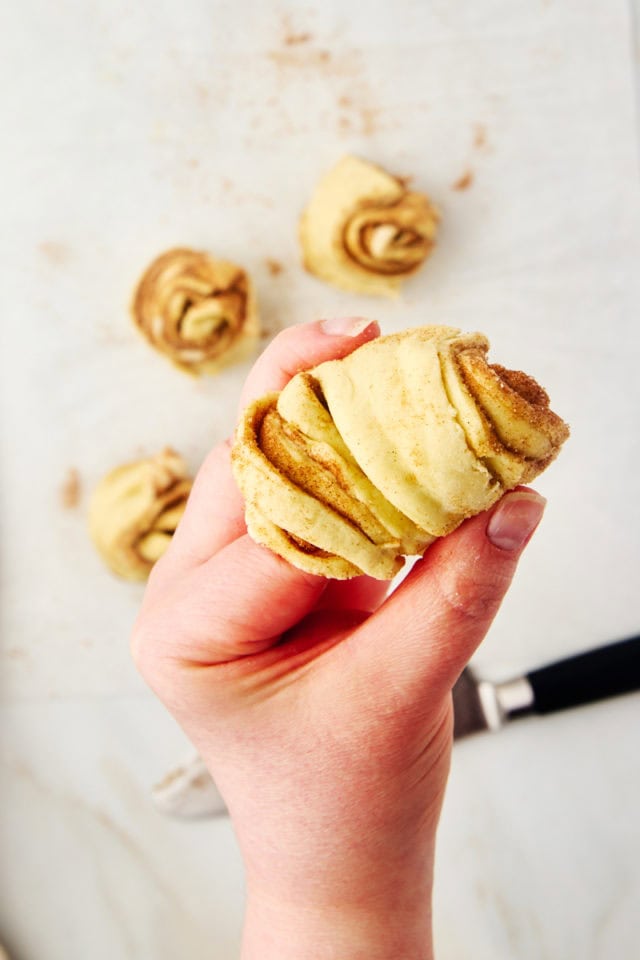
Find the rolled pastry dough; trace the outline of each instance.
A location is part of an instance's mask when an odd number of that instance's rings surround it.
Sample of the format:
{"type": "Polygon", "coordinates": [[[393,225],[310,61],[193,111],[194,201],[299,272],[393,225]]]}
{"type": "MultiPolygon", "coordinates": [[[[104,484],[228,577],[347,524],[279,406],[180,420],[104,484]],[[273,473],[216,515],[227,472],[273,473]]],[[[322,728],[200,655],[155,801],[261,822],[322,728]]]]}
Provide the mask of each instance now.
{"type": "Polygon", "coordinates": [[[364,294],[396,296],[404,278],[418,270],[434,246],[439,214],[426,196],[408,190],[402,181],[376,166],[354,156],[346,156],[320,180],[300,222],[300,235],[304,265],[309,272],[342,289],[364,294]]]}
{"type": "Polygon", "coordinates": [[[145,580],[156,561],[166,550],[184,510],[192,484],[183,459],[172,450],[167,449],[156,456],[119,466],[105,476],[94,490],[89,510],[89,531],[96,548],[108,566],[118,575],[128,580],[145,580]]]}
{"type": "Polygon", "coordinates": [[[364,573],[385,580],[400,570],[404,556],[421,554],[433,540],[454,530],[463,520],[490,507],[505,491],[534,478],[554,459],[569,432],[566,424],[550,410],[547,394],[531,377],[487,362],[488,341],[481,333],[465,334],[454,328],[429,326],[375,339],[341,360],[333,360],[296,375],[280,393],[265,396],[249,406],[240,421],[232,453],[233,470],[246,502],[246,522],[251,536],[303,570],[333,578],[348,578],[364,573]]]}
{"type": "Polygon", "coordinates": [[[223,366],[244,358],[255,347],[259,332],[259,323],[256,300],[250,277],[241,267],[186,248],[177,248],[168,251],[153,261],[141,278],[134,293],[131,310],[134,323],[153,347],[166,356],[179,368],[192,374],[215,373],[223,366]]]}

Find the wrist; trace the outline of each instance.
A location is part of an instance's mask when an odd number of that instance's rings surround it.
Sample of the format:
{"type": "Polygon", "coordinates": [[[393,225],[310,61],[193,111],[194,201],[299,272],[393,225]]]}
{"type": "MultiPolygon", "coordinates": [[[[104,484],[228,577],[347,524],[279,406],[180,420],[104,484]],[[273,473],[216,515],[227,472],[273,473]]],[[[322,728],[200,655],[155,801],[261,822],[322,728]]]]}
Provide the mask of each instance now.
{"type": "Polygon", "coordinates": [[[336,957],[349,960],[432,960],[431,892],[432,888],[432,859],[417,868],[404,869],[395,876],[376,878],[376,882],[341,883],[339,892],[332,883],[323,891],[316,891],[311,899],[305,894],[284,901],[274,890],[256,889],[249,883],[243,935],[242,960],[332,960],[336,957]]]}
{"type": "Polygon", "coordinates": [[[390,907],[383,905],[372,911],[314,909],[294,910],[260,901],[248,902],[244,928],[241,960],[318,960],[390,960],[433,960],[430,901],[429,897],[418,913],[404,910],[395,913],[390,907]]]}

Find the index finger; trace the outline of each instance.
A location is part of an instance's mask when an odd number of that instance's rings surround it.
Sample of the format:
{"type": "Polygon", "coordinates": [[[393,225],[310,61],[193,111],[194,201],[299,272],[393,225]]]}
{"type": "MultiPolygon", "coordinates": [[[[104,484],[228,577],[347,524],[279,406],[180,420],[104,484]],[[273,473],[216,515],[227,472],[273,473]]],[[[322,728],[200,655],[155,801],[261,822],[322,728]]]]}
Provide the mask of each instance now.
{"type": "MultiPolygon", "coordinates": [[[[231,472],[228,442],[213,450],[198,473],[186,509],[167,552],[159,565],[154,580],[199,566],[246,532],[243,501],[231,472]]],[[[267,393],[281,390],[296,373],[325,361],[345,356],[364,343],[379,335],[378,323],[361,318],[333,318],[287,328],[276,337],[257,360],[247,379],[241,395],[241,410],[254,399],[267,393]]]]}
{"type": "Polygon", "coordinates": [[[327,360],[342,358],[364,343],[378,336],[380,332],[377,322],[359,317],[329,318],[289,328],[281,332],[257,360],[248,376],[241,394],[239,412],[243,410],[250,402],[270,392],[280,391],[295,374],[327,360]]]}

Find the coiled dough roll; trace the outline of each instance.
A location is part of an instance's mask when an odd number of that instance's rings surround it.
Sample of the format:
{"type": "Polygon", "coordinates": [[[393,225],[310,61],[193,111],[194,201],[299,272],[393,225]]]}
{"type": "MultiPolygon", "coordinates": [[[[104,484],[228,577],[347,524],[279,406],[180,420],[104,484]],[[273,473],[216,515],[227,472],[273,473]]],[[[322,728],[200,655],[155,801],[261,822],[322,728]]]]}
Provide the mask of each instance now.
{"type": "Polygon", "coordinates": [[[259,322],[255,295],[249,275],[239,266],[187,248],[174,248],[156,258],[144,273],[135,290],[131,310],[133,321],[151,345],[166,356],[179,368],[192,374],[215,373],[223,366],[244,358],[256,345],[259,332],[259,322]]]}
{"type": "Polygon", "coordinates": [[[98,484],[93,494],[89,510],[89,532],[98,551],[111,570],[127,580],[145,580],[153,566],[166,550],[185,508],[192,484],[184,460],[170,448],[155,456],[122,465],[109,472],[98,484]]]}
{"type": "Polygon", "coordinates": [[[300,222],[300,237],[306,270],[341,289],[371,295],[396,296],[403,280],[418,270],[434,246],[440,214],[425,195],[407,190],[404,182],[375,165],[356,157],[346,155],[319,182],[300,222]]]}
{"type": "Polygon", "coordinates": [[[420,555],[433,540],[454,530],[463,520],[490,507],[507,490],[533,479],[554,459],[570,430],[550,408],[547,394],[531,377],[487,362],[488,340],[480,333],[464,334],[454,328],[429,326],[375,339],[341,360],[333,360],[296,375],[279,394],[270,394],[250,405],[241,419],[232,452],[233,471],[246,501],[246,522],[251,536],[303,570],[341,580],[365,573],[380,579],[391,579],[401,568],[405,556],[420,555]]]}

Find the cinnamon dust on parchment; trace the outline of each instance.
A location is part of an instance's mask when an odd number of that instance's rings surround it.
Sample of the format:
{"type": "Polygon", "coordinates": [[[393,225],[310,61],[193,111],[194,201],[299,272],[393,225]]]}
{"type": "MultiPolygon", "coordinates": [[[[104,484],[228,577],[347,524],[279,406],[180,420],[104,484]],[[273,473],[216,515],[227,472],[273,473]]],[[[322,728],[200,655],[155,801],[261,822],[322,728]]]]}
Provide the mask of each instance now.
{"type": "Polygon", "coordinates": [[[467,169],[452,185],[452,189],[458,191],[463,191],[468,189],[473,184],[474,178],[474,174],[471,169],[467,169]]]}
{"type": "Polygon", "coordinates": [[[66,509],[73,509],[78,506],[81,498],[81,481],[79,472],[76,468],[72,467],[68,470],[65,478],[60,487],[60,501],[62,506],[66,509]]]}
{"type": "Polygon", "coordinates": [[[284,266],[280,261],[273,259],[269,258],[265,258],[264,263],[270,275],[275,277],[281,274],[284,270],[284,266]]]}

